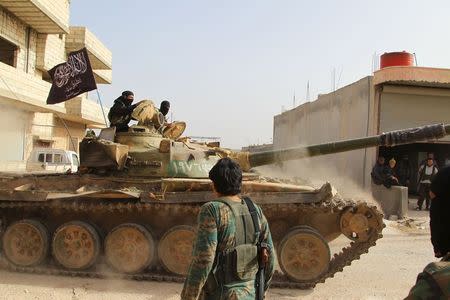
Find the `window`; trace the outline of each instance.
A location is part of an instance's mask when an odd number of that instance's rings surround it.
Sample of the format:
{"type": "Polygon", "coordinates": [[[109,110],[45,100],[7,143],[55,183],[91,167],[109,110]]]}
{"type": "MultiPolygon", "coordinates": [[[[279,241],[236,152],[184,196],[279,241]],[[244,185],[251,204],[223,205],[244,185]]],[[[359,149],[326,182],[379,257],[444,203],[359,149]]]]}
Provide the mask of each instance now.
{"type": "Polygon", "coordinates": [[[46,155],[45,162],[50,163],[52,162],[52,154],[51,153],[47,153],[46,155]]]}
{"type": "Polygon", "coordinates": [[[78,166],[79,166],[78,156],[74,154],[72,154],[72,157],[73,165],[78,166]]]}
{"type": "Polygon", "coordinates": [[[62,155],[60,154],[54,154],[54,157],[53,162],[56,163],[62,163],[62,155]]]}
{"type": "Polygon", "coordinates": [[[0,37],[0,62],[7,64],[11,66],[16,67],[16,60],[18,47],[15,45],[4,39],[0,37]]]}
{"type": "Polygon", "coordinates": [[[38,157],[38,161],[40,162],[44,162],[44,157],[45,157],[44,153],[39,153],[38,157]]]}

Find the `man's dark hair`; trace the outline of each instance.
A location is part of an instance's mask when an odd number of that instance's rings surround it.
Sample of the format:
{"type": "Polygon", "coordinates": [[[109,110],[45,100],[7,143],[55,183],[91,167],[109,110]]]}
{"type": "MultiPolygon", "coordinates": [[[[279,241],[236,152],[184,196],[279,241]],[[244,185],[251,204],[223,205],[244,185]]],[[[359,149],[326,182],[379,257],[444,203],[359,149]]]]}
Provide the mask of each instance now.
{"type": "Polygon", "coordinates": [[[162,101],[160,105],[160,112],[165,116],[169,112],[170,106],[170,102],[165,100],[166,101],[162,101]]]}
{"type": "Polygon", "coordinates": [[[123,97],[125,98],[131,95],[135,96],[133,95],[135,94],[131,91],[126,90],[128,91],[123,91],[122,94],[123,97]]]}
{"type": "Polygon", "coordinates": [[[209,177],[213,182],[216,191],[223,195],[230,196],[239,194],[241,192],[242,180],[242,171],[238,163],[229,158],[222,158],[216,163],[209,173],[209,177]]]}

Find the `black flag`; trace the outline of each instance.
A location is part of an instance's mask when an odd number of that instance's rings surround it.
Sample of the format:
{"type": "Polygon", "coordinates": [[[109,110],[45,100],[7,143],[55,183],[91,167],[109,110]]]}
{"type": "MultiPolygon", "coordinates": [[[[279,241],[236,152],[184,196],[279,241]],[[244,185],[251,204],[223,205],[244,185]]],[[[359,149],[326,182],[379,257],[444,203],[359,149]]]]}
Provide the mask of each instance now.
{"type": "Polygon", "coordinates": [[[57,65],[50,70],[48,72],[52,80],[52,85],[47,100],[47,104],[54,104],[62,102],[75,97],[85,92],[93,90],[97,88],[87,52],[86,48],[69,53],[68,58],[66,63],[62,63],[57,65]]]}

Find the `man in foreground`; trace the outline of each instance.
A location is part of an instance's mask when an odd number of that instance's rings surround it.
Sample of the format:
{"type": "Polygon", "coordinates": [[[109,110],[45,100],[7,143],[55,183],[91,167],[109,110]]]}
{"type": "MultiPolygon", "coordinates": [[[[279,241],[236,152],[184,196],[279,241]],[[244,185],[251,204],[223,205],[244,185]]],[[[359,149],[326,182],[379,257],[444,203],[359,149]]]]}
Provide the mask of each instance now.
{"type": "Polygon", "coordinates": [[[197,235],[193,251],[193,257],[180,299],[256,299],[256,280],[258,269],[262,260],[264,265],[264,292],[268,288],[274,269],[275,254],[271,236],[267,221],[260,208],[256,205],[248,203],[249,199],[240,197],[242,181],[242,172],[238,164],[229,158],[223,158],[210,170],[209,177],[213,183],[213,189],[218,198],[203,205],[200,210],[198,217],[197,235]],[[254,223],[258,223],[259,228],[255,228],[254,223]]]}
{"type": "Polygon", "coordinates": [[[434,250],[435,257],[443,259],[440,261],[431,263],[426,266],[423,272],[418,275],[416,284],[411,290],[406,299],[450,299],[450,166],[442,169],[432,181],[430,188],[431,205],[430,210],[430,222],[431,240],[434,250]]]}

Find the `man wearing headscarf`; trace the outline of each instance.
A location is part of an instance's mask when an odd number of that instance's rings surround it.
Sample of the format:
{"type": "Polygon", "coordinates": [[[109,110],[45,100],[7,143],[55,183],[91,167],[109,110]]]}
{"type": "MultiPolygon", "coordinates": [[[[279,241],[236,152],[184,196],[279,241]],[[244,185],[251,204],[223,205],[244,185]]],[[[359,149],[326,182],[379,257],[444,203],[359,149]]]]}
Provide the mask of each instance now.
{"type": "Polygon", "coordinates": [[[127,132],[129,127],[128,124],[132,119],[131,114],[135,108],[136,108],[137,104],[132,104],[134,97],[134,93],[130,91],[124,91],[121,96],[116,99],[108,114],[108,118],[110,122],[110,127],[116,127],[116,132],[127,132]]]}
{"type": "Polygon", "coordinates": [[[167,116],[168,113],[170,109],[170,102],[165,100],[161,102],[159,111],[165,116],[167,116]]]}

